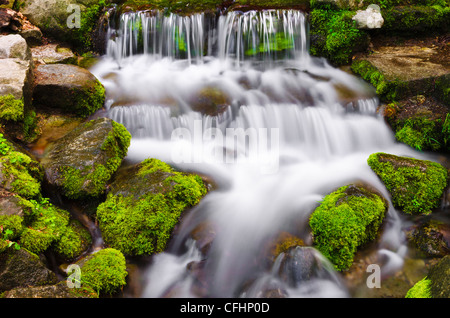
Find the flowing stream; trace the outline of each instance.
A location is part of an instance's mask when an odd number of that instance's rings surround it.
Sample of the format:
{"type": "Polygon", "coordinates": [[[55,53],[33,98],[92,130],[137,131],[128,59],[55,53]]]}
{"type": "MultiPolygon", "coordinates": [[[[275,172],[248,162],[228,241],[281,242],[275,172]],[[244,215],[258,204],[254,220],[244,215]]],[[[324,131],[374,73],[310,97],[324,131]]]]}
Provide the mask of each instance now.
{"type": "MultiPolygon", "coordinates": [[[[110,27],[107,53],[92,71],[106,87],[108,116],[126,126],[133,136],[127,158],[132,163],[151,157],[160,159],[182,170],[202,174],[214,181],[215,188],[182,219],[167,250],[153,257],[144,274],[145,284],[139,297],[265,297],[271,295],[286,297],[348,297],[352,295],[340,276],[315,248],[291,250],[290,255],[280,254],[269,266],[263,255],[265,246],[282,232],[288,232],[301,238],[307,246],[312,246],[308,225],[308,217],[325,195],[344,185],[354,182],[365,182],[375,187],[389,199],[388,193],[367,164],[367,158],[372,153],[381,151],[420,158],[424,155],[396,142],[392,133],[377,113],[378,99],[371,87],[352,75],[329,65],[326,60],[311,57],[308,53],[308,25],[306,15],[294,10],[233,12],[220,16],[197,14],[186,17],[151,11],[121,14],[118,25],[110,27]],[[320,265],[320,270],[306,280],[297,261],[304,255],[320,265]],[[202,226],[214,239],[198,238],[191,233],[202,226]]],[[[375,248],[383,274],[393,273],[402,266],[406,248],[401,230],[405,222],[391,205],[385,220],[381,239],[375,248]]]]}

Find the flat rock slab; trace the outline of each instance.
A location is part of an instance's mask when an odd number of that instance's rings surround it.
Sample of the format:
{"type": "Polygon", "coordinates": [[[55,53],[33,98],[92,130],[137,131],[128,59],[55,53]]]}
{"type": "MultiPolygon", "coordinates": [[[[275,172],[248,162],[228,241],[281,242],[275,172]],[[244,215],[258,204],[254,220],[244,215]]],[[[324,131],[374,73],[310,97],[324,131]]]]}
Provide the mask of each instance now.
{"type": "Polygon", "coordinates": [[[392,41],[381,45],[377,44],[371,53],[358,55],[352,62],[352,70],[364,79],[374,85],[380,98],[387,102],[396,101],[418,95],[423,95],[434,96],[440,99],[446,104],[448,101],[448,84],[450,81],[450,57],[448,54],[448,45],[444,45],[434,40],[430,39],[426,41],[410,40],[397,45],[392,41]]]}
{"type": "Polygon", "coordinates": [[[430,47],[410,46],[401,46],[399,47],[380,47],[372,54],[363,58],[370,62],[390,80],[399,79],[405,81],[410,81],[433,77],[439,77],[450,73],[450,68],[442,64],[433,62],[432,59],[434,55],[438,54],[437,48],[430,47]]]}

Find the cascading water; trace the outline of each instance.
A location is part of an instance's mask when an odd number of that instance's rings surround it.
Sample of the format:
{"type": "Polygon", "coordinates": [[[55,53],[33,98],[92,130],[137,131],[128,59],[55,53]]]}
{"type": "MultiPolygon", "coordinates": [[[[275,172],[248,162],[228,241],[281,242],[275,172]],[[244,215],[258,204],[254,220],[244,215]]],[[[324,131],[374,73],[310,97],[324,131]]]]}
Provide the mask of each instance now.
{"type": "MultiPolygon", "coordinates": [[[[146,274],[146,284],[141,297],[263,297],[278,289],[278,297],[346,297],[350,295],[338,274],[317,251],[293,250],[289,255],[282,253],[270,267],[263,259],[262,252],[267,243],[282,232],[290,232],[312,245],[308,232],[308,217],[324,196],[340,186],[359,181],[371,184],[388,198],[388,193],[366,163],[370,153],[382,151],[400,155],[422,156],[405,146],[397,144],[391,132],[376,112],[378,101],[373,91],[357,78],[330,66],[322,59],[311,58],[308,53],[308,28],[304,13],[292,10],[232,12],[214,19],[201,14],[184,17],[153,12],[126,13],[122,15],[118,29],[111,29],[107,55],[92,71],[104,83],[107,93],[108,116],[128,127],[133,136],[127,159],[134,163],[149,157],[158,158],[183,170],[209,175],[217,185],[182,221],[167,251],[155,256],[146,274]],[[321,264],[320,271],[305,279],[295,266],[301,256],[321,264]],[[205,224],[214,237],[205,256],[201,244],[191,233],[205,224]]],[[[382,240],[377,248],[380,258],[389,256],[389,261],[381,268],[384,274],[400,268],[405,250],[401,233],[402,221],[391,205],[386,217],[382,240]]]]}

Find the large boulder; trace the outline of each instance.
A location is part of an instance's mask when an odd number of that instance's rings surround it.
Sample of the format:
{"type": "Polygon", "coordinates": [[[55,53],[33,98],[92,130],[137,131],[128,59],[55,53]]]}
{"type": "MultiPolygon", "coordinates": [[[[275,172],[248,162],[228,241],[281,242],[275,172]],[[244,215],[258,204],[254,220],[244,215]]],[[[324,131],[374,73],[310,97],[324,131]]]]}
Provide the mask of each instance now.
{"type": "Polygon", "coordinates": [[[52,271],[48,269],[38,256],[22,248],[18,250],[9,248],[8,250],[0,254],[0,292],[12,289],[16,287],[39,286],[57,283],[57,277],[52,271]]]}
{"type": "Polygon", "coordinates": [[[66,41],[72,44],[77,48],[81,50],[89,50],[91,43],[92,32],[103,9],[111,1],[107,0],[103,1],[93,0],[26,0],[21,1],[20,12],[25,16],[35,25],[41,29],[43,33],[47,34],[61,41],[66,41]],[[77,26],[76,24],[78,17],[80,24],[77,26]],[[75,15],[79,12],[80,14],[77,18],[75,15]]]}
{"type": "Polygon", "coordinates": [[[368,157],[368,163],[371,168],[378,176],[382,181],[391,195],[393,205],[408,214],[428,214],[432,212],[433,208],[439,207],[444,190],[447,184],[447,178],[448,172],[442,165],[430,161],[404,157],[383,153],[374,153],[368,157]]]}
{"type": "Polygon", "coordinates": [[[82,124],[48,147],[42,159],[41,163],[45,170],[45,180],[52,187],[56,188],[65,196],[71,199],[82,199],[98,197],[105,192],[107,184],[113,173],[117,170],[127,153],[130,142],[131,136],[124,126],[107,118],[98,118],[82,124]]]}
{"type": "Polygon", "coordinates": [[[94,75],[87,70],[74,65],[60,64],[50,64],[46,65],[40,65],[36,68],[35,77],[35,85],[33,93],[33,105],[38,109],[55,109],[61,112],[73,114],[84,117],[90,115],[99,109],[103,107],[105,99],[105,91],[103,86],[94,75]]]}
{"type": "Polygon", "coordinates": [[[206,192],[206,188],[201,178],[197,175],[187,174],[175,171],[168,165],[156,159],[147,159],[140,163],[120,170],[110,186],[110,190],[104,203],[100,204],[97,210],[97,217],[104,241],[110,246],[121,251],[126,255],[147,255],[160,252],[164,250],[174,228],[183,211],[197,204],[206,192]]]}
{"type": "Polygon", "coordinates": [[[379,228],[383,220],[388,207],[387,202],[381,195],[365,186],[359,185],[349,185],[340,188],[334,192],[326,196],[321,203],[310,216],[309,222],[312,231],[314,246],[326,257],[332,262],[337,270],[346,270],[351,266],[358,247],[368,242],[373,241],[377,237],[379,228]]]}

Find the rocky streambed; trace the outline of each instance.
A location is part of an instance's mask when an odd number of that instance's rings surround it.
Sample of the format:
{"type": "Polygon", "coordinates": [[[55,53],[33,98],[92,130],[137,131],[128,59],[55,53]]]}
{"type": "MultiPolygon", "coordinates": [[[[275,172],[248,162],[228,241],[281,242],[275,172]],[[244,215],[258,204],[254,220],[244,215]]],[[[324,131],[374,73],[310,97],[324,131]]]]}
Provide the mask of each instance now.
{"type": "MultiPolygon", "coordinates": [[[[105,104],[105,87],[84,65],[90,65],[91,55],[81,56],[67,48],[68,44],[46,38],[53,32],[42,32],[14,9],[8,9],[0,38],[0,117],[2,121],[2,137],[0,141],[0,294],[6,298],[39,297],[61,298],[82,297],[141,297],[146,287],[141,282],[147,265],[175,243],[192,225],[188,235],[196,246],[191,260],[180,271],[193,280],[192,289],[195,296],[209,297],[212,281],[208,274],[208,259],[214,253],[213,242],[225,228],[219,223],[197,223],[191,211],[200,204],[208,205],[209,194],[227,187],[202,173],[180,171],[153,157],[136,163],[127,157],[132,136],[123,125],[110,119],[105,104]],[[77,264],[82,272],[81,288],[72,288],[67,283],[76,271],[70,270],[69,264],[77,264]]],[[[383,29],[370,33],[372,38],[368,50],[354,55],[346,67],[372,85],[381,99],[379,114],[383,115],[398,141],[419,152],[416,159],[382,153],[367,155],[367,164],[385,188],[384,194],[363,183],[340,184],[323,196],[320,204],[309,210],[311,231],[305,233],[291,228],[269,235],[253,261],[269,272],[278,267],[276,275],[280,282],[273,284],[250,276],[235,296],[287,297],[291,288],[317,277],[323,277],[335,281],[353,297],[449,297],[448,280],[450,225],[448,197],[448,97],[449,81],[448,36],[442,33],[422,40],[382,35],[383,29]],[[386,217],[391,207],[398,210],[407,227],[401,229],[407,247],[400,268],[389,273],[390,262],[398,258],[378,254],[381,236],[392,220],[386,217]],[[367,288],[368,266],[375,263],[386,265],[380,288],[367,288]],[[416,283],[428,286],[422,294],[416,283]],[[326,219],[330,213],[336,213],[335,219],[326,219]],[[361,205],[365,207],[361,216],[361,205]]],[[[223,109],[229,101],[214,94],[203,94],[197,101],[199,105],[208,105],[208,109],[223,109]]],[[[162,294],[166,297],[179,295],[180,288],[176,284],[162,294]]],[[[23,15],[32,10],[31,19],[38,16],[35,8],[26,3],[23,15]]],[[[347,91],[340,90],[341,98],[347,91]]]]}

